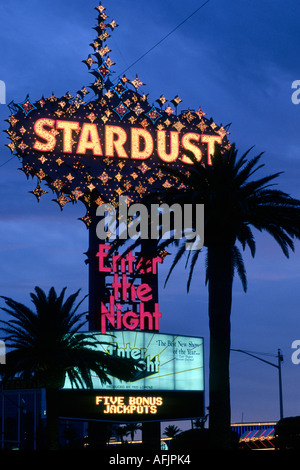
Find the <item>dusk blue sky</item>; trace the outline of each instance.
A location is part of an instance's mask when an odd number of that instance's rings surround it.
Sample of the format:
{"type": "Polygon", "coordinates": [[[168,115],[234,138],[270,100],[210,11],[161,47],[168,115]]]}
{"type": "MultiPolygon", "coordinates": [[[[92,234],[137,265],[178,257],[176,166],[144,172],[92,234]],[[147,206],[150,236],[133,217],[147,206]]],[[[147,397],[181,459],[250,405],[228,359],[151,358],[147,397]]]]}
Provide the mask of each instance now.
{"type": "MultiPolygon", "coordinates": [[[[300,6],[298,0],[212,0],[132,67],[128,68],[198,8],[204,1],[146,0],[108,1],[103,3],[110,18],[119,25],[108,40],[116,78],[125,71],[128,78],[133,79],[137,76],[145,83],[143,90],[153,104],[162,94],[171,101],[177,94],[182,100],[179,110],[200,108],[217,123],[225,125],[231,123],[229,141],[236,144],[240,154],[254,145],[252,156],[264,151],[262,175],[283,171],[277,187],[300,199],[300,106],[292,103],[292,83],[300,78],[299,50],[300,46],[299,20],[300,6]]],[[[83,295],[87,294],[88,276],[84,253],[88,246],[88,233],[84,224],[77,219],[85,215],[85,206],[67,204],[62,212],[49,193],[38,202],[30,192],[37,186],[35,181],[27,180],[16,157],[12,161],[6,133],[0,132],[0,294],[30,304],[29,294],[37,284],[47,291],[53,285],[59,291],[66,285],[70,294],[81,287],[83,295]]],[[[97,2],[90,0],[59,1],[55,0],[14,0],[0,4],[0,79],[6,83],[6,102],[22,102],[28,93],[33,101],[52,95],[61,96],[68,91],[73,94],[93,81],[83,61],[93,52],[89,44],[95,39],[96,11],[97,2]]],[[[296,241],[294,254],[287,260],[274,240],[267,235],[256,233],[257,252],[254,260],[246,250],[244,257],[248,278],[248,293],[244,293],[238,277],[234,283],[232,317],[232,348],[275,355],[280,347],[284,356],[282,367],[284,416],[300,415],[300,367],[291,363],[292,342],[300,338],[300,244],[296,241]]],[[[175,270],[166,287],[162,288],[170,262],[165,263],[160,270],[160,308],[162,312],[161,332],[204,337],[206,384],[208,388],[208,304],[203,255],[194,275],[190,293],[186,292],[187,274],[182,267],[175,270]]],[[[232,422],[279,420],[278,374],[276,369],[237,352],[231,352],[231,372],[232,422]]],[[[0,130],[8,129],[9,108],[0,104],[0,130]]],[[[268,360],[276,361],[275,357],[261,356],[268,360]]]]}

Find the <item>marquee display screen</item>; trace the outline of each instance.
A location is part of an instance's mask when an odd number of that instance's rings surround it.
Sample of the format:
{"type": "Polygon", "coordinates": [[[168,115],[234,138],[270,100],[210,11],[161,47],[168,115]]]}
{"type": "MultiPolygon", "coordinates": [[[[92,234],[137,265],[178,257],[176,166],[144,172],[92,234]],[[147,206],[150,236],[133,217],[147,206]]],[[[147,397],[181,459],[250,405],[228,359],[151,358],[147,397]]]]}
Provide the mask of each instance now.
{"type": "Polygon", "coordinates": [[[130,382],[125,382],[110,376],[111,384],[101,384],[97,377],[93,376],[93,389],[89,390],[72,389],[70,382],[66,380],[64,387],[58,394],[57,402],[60,416],[81,419],[91,419],[116,422],[145,421],[153,421],[194,418],[204,416],[204,373],[203,338],[136,331],[114,331],[105,335],[101,334],[92,334],[97,338],[99,350],[118,356],[137,360],[140,367],[130,382]]]}
{"type": "MultiPolygon", "coordinates": [[[[105,335],[101,334],[92,334],[97,338],[99,350],[114,355],[127,358],[132,358],[138,361],[139,367],[131,382],[125,382],[110,376],[111,384],[101,384],[99,378],[93,376],[93,388],[109,391],[123,390],[138,391],[164,390],[173,391],[204,391],[204,383],[203,339],[198,337],[179,336],[175,335],[158,333],[135,331],[114,331],[105,335]]],[[[66,379],[64,389],[72,389],[70,382],[66,379]]]]}
{"type": "Polygon", "coordinates": [[[189,419],[201,417],[204,415],[204,395],[203,391],[141,391],[140,393],[128,391],[117,391],[109,392],[102,390],[62,390],[58,392],[57,403],[59,415],[64,418],[121,422],[138,422],[189,419]]]}

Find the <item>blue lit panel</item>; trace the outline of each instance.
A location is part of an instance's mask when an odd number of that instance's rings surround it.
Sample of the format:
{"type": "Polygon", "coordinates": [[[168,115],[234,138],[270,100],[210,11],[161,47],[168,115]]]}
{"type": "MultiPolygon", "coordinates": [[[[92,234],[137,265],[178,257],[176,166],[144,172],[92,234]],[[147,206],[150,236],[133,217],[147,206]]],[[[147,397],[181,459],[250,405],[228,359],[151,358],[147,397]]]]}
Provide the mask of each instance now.
{"type": "MultiPolygon", "coordinates": [[[[112,390],[126,390],[130,391],[139,390],[149,391],[154,390],[183,391],[204,391],[204,385],[203,338],[173,335],[158,333],[134,331],[115,331],[106,335],[98,334],[94,335],[99,341],[98,346],[99,350],[123,357],[133,358],[139,362],[140,368],[131,382],[125,382],[110,376],[112,384],[101,384],[100,380],[95,376],[93,382],[93,389],[112,390]],[[102,344],[105,342],[110,344],[102,344]]],[[[66,379],[64,389],[71,389],[71,383],[66,379]]]]}

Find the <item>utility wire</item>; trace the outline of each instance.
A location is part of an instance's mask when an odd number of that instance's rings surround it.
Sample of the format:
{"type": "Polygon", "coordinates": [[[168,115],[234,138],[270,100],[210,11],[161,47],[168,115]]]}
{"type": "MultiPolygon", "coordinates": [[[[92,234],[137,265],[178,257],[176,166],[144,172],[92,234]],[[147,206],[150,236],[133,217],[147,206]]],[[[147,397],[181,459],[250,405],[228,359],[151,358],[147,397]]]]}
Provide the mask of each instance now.
{"type": "Polygon", "coordinates": [[[167,38],[172,34],[186,22],[193,16],[208,3],[209,3],[210,0],[208,0],[205,2],[192,13],[179,24],[172,30],[160,40],[146,52],[139,58],[124,70],[119,76],[123,74],[141,60],[149,53],[159,45],[167,38]]]}
{"type": "Polygon", "coordinates": [[[17,156],[15,155],[12,157],[11,158],[0,165],[0,168],[9,162],[17,156]]]}

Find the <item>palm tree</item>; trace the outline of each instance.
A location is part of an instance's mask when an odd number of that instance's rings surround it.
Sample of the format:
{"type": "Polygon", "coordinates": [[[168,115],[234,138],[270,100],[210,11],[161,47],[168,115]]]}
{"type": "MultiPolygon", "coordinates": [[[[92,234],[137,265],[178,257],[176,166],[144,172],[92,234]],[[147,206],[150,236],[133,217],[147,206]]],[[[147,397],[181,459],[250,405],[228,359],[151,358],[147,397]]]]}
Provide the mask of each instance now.
{"type": "MultiPolygon", "coordinates": [[[[208,306],[210,337],[209,375],[209,430],[221,446],[230,447],[230,392],[229,373],[231,313],[233,279],[236,271],[239,275],[245,292],[247,288],[246,272],[238,242],[244,251],[247,246],[254,258],[256,246],[252,228],[269,233],[277,242],[287,258],[290,250],[294,251],[293,239],[300,239],[300,201],[277,189],[272,188],[275,179],[279,176],[280,172],[256,179],[252,176],[264,166],[260,161],[262,154],[250,159],[248,157],[249,150],[238,159],[236,147],[232,145],[230,149],[225,152],[217,148],[211,158],[211,164],[197,162],[189,152],[189,155],[194,164],[184,173],[164,168],[168,173],[181,182],[184,189],[178,191],[171,189],[159,194],[159,199],[171,205],[176,202],[181,203],[204,204],[204,246],[207,250],[206,263],[206,280],[208,284],[209,302],[208,306]]],[[[166,280],[180,260],[186,257],[186,265],[189,269],[187,288],[189,290],[195,267],[202,250],[193,250],[186,252],[185,239],[177,240],[160,240],[158,251],[165,248],[172,243],[176,244],[177,250],[166,280]]]]}
{"type": "Polygon", "coordinates": [[[133,363],[96,350],[96,341],[92,334],[87,335],[81,330],[86,322],[83,318],[87,313],[76,313],[85,298],[76,303],[80,290],[64,299],[66,288],[64,288],[58,296],[52,286],[47,296],[40,287],[35,287],[35,293],[29,294],[35,307],[35,311],[20,303],[10,298],[2,297],[7,305],[1,309],[9,314],[11,319],[7,321],[2,320],[0,329],[7,334],[6,345],[11,350],[7,353],[6,364],[2,371],[3,382],[18,376],[25,381],[46,389],[48,444],[49,448],[58,449],[58,417],[56,407],[56,393],[64,384],[66,374],[70,379],[72,386],[92,388],[92,373],[96,374],[100,379],[102,383],[110,382],[108,374],[124,380],[128,380],[134,369],[133,363]]]}
{"type": "Polygon", "coordinates": [[[183,432],[175,425],[168,425],[165,429],[164,433],[162,433],[168,437],[173,438],[181,432],[183,432]]]}
{"type": "Polygon", "coordinates": [[[206,415],[200,418],[198,418],[194,420],[192,420],[192,428],[199,429],[204,429],[207,418],[208,418],[208,414],[206,414],[206,415]]]}
{"type": "Polygon", "coordinates": [[[128,435],[129,433],[131,437],[131,441],[135,440],[134,439],[134,436],[137,431],[142,429],[140,424],[134,422],[132,423],[128,423],[126,426],[126,430],[128,435]]]}
{"type": "Polygon", "coordinates": [[[125,444],[124,437],[128,435],[128,433],[127,426],[121,425],[116,425],[118,426],[114,426],[114,431],[118,438],[119,437],[121,441],[122,446],[123,445],[125,444]]]}

